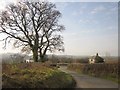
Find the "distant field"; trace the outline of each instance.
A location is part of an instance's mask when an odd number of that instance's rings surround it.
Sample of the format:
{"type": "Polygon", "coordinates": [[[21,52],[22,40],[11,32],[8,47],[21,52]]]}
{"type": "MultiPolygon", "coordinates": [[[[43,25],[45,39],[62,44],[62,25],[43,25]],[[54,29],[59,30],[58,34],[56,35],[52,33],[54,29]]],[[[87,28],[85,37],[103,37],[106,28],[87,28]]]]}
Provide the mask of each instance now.
{"type": "Polygon", "coordinates": [[[29,64],[23,63],[19,63],[21,64],[3,64],[2,67],[2,87],[5,88],[70,88],[75,86],[75,82],[72,77],[72,76],[69,75],[65,73],[58,70],[57,69],[57,68],[50,67],[45,65],[46,64],[36,63],[27,63],[29,64]]]}
{"type": "Polygon", "coordinates": [[[112,56],[110,57],[106,57],[108,58],[104,57],[104,58],[107,64],[108,63],[118,63],[119,59],[118,57],[112,56]]]}
{"type": "Polygon", "coordinates": [[[106,63],[112,63],[110,64],[114,63],[118,63],[118,60],[106,60],[105,64],[106,63]]]}
{"type": "MultiPolygon", "coordinates": [[[[70,57],[66,58],[68,57],[64,58],[66,57],[62,58],[53,59],[54,61],[52,62],[56,62],[59,61],[61,63],[89,63],[89,60],[90,56],[83,56],[77,57],[73,56],[75,57],[70,57]]],[[[118,63],[118,57],[116,56],[108,56],[110,57],[101,56],[105,61],[105,63],[118,63]]]]}

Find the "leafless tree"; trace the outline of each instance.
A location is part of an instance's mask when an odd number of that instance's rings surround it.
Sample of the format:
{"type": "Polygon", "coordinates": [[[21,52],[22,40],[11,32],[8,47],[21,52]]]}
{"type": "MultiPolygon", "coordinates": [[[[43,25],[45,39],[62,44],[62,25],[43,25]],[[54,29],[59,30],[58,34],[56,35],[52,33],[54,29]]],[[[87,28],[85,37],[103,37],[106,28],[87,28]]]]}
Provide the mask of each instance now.
{"type": "Polygon", "coordinates": [[[18,4],[14,5],[15,4],[11,4],[5,9],[7,10],[3,11],[2,12],[0,15],[0,33],[4,34],[8,37],[6,37],[2,40],[5,41],[5,46],[9,41],[14,40],[14,44],[13,45],[17,48],[22,47],[21,51],[32,51],[33,55],[33,59],[34,59],[36,63],[38,60],[38,54],[43,62],[43,60],[47,51],[53,52],[57,50],[60,51],[64,51],[63,42],[63,40],[61,35],[59,32],[63,31],[65,29],[63,25],[59,25],[58,20],[61,16],[61,14],[56,8],[55,4],[48,2],[19,2],[18,4]]]}

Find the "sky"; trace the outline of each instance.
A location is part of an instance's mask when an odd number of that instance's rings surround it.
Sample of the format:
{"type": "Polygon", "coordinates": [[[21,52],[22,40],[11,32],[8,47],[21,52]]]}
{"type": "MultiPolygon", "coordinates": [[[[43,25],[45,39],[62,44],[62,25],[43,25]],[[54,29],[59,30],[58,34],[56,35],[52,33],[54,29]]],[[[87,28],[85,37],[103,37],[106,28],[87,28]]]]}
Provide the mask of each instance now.
{"type": "MultiPolygon", "coordinates": [[[[54,53],[54,54],[73,55],[93,55],[97,53],[104,56],[107,54],[111,55],[112,56],[117,56],[118,54],[118,2],[88,2],[88,0],[85,1],[87,2],[53,2],[55,3],[58,10],[62,13],[62,17],[59,19],[59,23],[64,25],[66,30],[62,32],[63,38],[64,38],[64,42],[65,52],[63,53],[54,53]]],[[[0,41],[0,53],[15,52],[19,52],[19,49],[15,49],[10,45],[7,46],[6,50],[2,49],[2,44],[0,41]]],[[[15,2],[16,4],[16,0],[1,0],[0,3],[0,10],[4,10],[5,5],[11,2],[15,2]]],[[[1,35],[0,37],[2,37],[1,35]]]]}

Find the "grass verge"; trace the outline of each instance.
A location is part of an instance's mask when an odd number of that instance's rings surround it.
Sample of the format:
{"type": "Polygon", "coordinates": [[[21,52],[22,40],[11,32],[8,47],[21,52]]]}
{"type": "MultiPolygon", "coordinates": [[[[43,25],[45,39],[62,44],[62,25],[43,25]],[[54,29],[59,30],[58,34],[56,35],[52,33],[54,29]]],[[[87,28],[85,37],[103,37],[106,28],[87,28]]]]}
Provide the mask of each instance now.
{"type": "Polygon", "coordinates": [[[75,86],[75,82],[73,78],[70,75],[60,71],[55,68],[53,68],[47,67],[39,63],[33,63],[25,64],[27,63],[24,63],[20,64],[3,64],[2,67],[2,87],[5,88],[73,88],[75,86]]]}

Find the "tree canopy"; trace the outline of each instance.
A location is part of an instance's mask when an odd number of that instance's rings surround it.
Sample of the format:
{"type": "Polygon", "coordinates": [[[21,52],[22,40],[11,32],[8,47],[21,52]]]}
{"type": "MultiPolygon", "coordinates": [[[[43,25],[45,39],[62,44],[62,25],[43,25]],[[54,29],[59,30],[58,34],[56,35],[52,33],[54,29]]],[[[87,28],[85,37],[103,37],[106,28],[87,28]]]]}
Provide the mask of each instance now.
{"type": "Polygon", "coordinates": [[[63,38],[59,32],[61,32],[66,29],[64,27],[64,26],[59,24],[59,18],[61,17],[61,13],[57,10],[55,4],[48,2],[20,2],[17,4],[11,4],[5,9],[7,10],[2,11],[0,15],[0,33],[4,34],[7,36],[1,40],[5,42],[5,47],[7,43],[12,40],[14,41],[14,43],[13,45],[17,48],[21,48],[21,51],[28,51],[28,52],[32,51],[33,55],[33,58],[37,63],[38,59],[38,55],[40,56],[41,60],[43,60],[45,56],[47,51],[53,52],[57,50],[60,51],[64,51],[64,45],[63,47],[64,41],[63,43],[63,38]]]}

